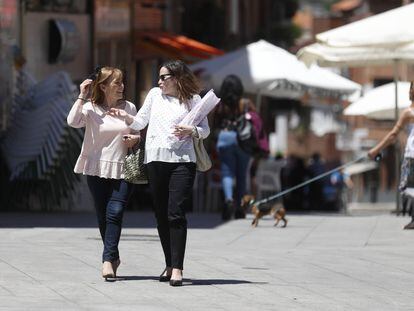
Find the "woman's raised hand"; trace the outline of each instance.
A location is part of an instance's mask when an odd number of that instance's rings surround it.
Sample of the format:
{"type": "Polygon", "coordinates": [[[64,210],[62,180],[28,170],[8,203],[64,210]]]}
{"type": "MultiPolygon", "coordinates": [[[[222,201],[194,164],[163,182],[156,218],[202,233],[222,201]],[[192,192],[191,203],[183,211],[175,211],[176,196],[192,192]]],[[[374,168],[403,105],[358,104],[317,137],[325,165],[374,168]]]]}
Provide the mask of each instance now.
{"type": "Polygon", "coordinates": [[[112,116],[118,117],[123,119],[125,118],[127,114],[125,110],[116,108],[110,108],[108,112],[106,113],[112,116]]]}
{"type": "Polygon", "coordinates": [[[112,116],[117,117],[124,120],[129,126],[133,121],[133,117],[124,110],[122,109],[114,108],[110,108],[110,110],[106,113],[112,116]]]}
{"type": "Polygon", "coordinates": [[[372,160],[374,160],[376,156],[378,153],[379,152],[377,152],[372,149],[368,151],[367,156],[372,160]]]}
{"type": "Polygon", "coordinates": [[[89,96],[91,83],[94,82],[90,79],[85,79],[80,85],[80,92],[79,97],[85,99],[87,99],[89,96]]]}

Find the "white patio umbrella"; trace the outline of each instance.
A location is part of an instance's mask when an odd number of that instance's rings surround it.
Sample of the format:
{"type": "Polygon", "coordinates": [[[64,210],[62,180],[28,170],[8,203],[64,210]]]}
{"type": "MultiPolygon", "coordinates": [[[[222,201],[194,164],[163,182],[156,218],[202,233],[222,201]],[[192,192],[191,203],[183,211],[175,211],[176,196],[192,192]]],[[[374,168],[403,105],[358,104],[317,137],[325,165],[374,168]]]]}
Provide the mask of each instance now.
{"type": "MultiPolygon", "coordinates": [[[[370,90],[362,97],[355,101],[344,110],[344,115],[352,116],[353,115],[363,115],[369,118],[381,120],[391,120],[395,118],[395,87],[394,83],[389,83],[370,90]]],[[[410,84],[409,82],[398,82],[398,109],[401,110],[408,107],[411,103],[408,95],[410,84]]]]}
{"type": "MultiPolygon", "coordinates": [[[[414,8],[414,4],[410,4],[391,10],[321,33],[316,36],[317,42],[301,49],[297,54],[298,58],[303,61],[308,65],[316,63],[322,66],[349,67],[394,64],[395,68],[394,81],[398,82],[398,76],[397,67],[398,63],[414,63],[414,29],[413,24],[414,8]]],[[[398,84],[395,82],[395,118],[398,118],[398,84]]]]}
{"type": "Polygon", "coordinates": [[[393,64],[397,61],[406,63],[409,62],[414,62],[414,29],[413,24],[414,8],[414,4],[410,4],[379,14],[321,33],[316,36],[317,43],[307,46],[298,51],[297,55],[299,59],[308,64],[316,63],[322,66],[330,67],[347,66],[359,66],[393,64]]]}
{"type": "Polygon", "coordinates": [[[226,53],[225,55],[191,65],[190,67],[194,72],[198,72],[202,79],[208,80],[214,88],[219,88],[222,82],[227,75],[232,74],[236,75],[241,79],[246,92],[275,97],[297,98],[303,95],[304,91],[317,92],[333,93],[338,96],[346,95],[350,95],[361,89],[358,84],[342,77],[328,70],[313,66],[309,69],[292,54],[264,40],[260,40],[232,52],[226,53]]]}

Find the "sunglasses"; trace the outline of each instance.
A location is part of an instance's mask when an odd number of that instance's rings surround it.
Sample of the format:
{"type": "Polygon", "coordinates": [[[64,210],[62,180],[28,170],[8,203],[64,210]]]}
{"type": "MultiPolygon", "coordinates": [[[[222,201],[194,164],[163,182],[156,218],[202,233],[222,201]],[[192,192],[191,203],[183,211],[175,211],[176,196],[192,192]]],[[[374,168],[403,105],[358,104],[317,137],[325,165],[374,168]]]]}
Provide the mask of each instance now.
{"type": "Polygon", "coordinates": [[[170,74],[161,74],[163,75],[159,75],[159,80],[164,81],[169,79],[174,75],[170,74]]]}

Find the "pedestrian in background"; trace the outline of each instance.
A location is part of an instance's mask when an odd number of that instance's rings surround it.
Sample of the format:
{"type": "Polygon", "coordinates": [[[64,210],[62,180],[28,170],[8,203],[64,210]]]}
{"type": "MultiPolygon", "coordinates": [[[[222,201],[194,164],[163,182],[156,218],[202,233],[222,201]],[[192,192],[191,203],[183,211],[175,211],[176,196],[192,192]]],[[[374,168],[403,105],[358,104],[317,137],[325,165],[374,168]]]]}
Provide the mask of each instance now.
{"type": "Polygon", "coordinates": [[[82,149],[74,169],[75,173],[87,175],[87,183],[93,198],[101,236],[104,246],[102,258],[103,263],[102,276],[106,279],[115,277],[120,261],[118,246],[121,232],[123,214],[132,190],[132,185],[123,180],[123,166],[128,147],[133,147],[140,139],[139,134],[131,129],[122,121],[106,113],[113,107],[122,108],[132,115],[136,115],[136,108],[131,102],[124,100],[124,94],[123,73],[119,68],[104,67],[98,70],[94,79],[85,79],[80,86],[80,93],[67,118],[67,122],[71,127],[80,128],[85,127],[85,131],[82,149]]]}
{"type": "MultiPolygon", "coordinates": [[[[327,178],[323,178],[313,182],[309,184],[309,190],[308,194],[309,200],[309,208],[312,210],[319,210],[323,209],[325,201],[324,198],[324,183],[326,183],[327,178]]],[[[309,178],[314,178],[326,172],[326,168],[324,162],[322,161],[319,153],[317,152],[312,154],[307,170],[308,170],[309,178]]]]}
{"type": "MultiPolygon", "coordinates": [[[[281,170],[280,175],[282,190],[286,190],[302,183],[307,179],[308,173],[305,164],[304,159],[295,155],[291,154],[287,157],[285,166],[283,166],[281,170]]],[[[305,189],[302,187],[300,188],[288,193],[283,196],[283,203],[284,207],[288,210],[302,210],[308,207],[307,203],[309,203],[305,199],[305,189]]]]}
{"type": "Polygon", "coordinates": [[[267,157],[269,152],[269,144],[268,137],[266,133],[264,128],[263,121],[260,115],[257,111],[255,106],[252,100],[248,98],[241,98],[239,104],[239,111],[242,113],[247,112],[251,118],[251,120],[255,130],[255,135],[258,147],[257,151],[257,155],[261,157],[267,157]]]}
{"type": "Polygon", "coordinates": [[[236,218],[244,217],[240,212],[241,199],[246,192],[246,183],[247,171],[250,158],[250,155],[240,148],[237,138],[237,121],[242,112],[240,109],[240,103],[244,90],[241,80],[236,75],[229,75],[223,81],[220,90],[220,94],[221,102],[216,113],[216,122],[218,122],[219,130],[216,146],[220,162],[221,180],[224,193],[224,203],[222,211],[222,220],[230,220],[234,212],[236,218]],[[236,194],[233,193],[233,181],[236,180],[236,194]]]}
{"type": "MultiPolygon", "coordinates": [[[[408,125],[414,125],[414,89],[413,82],[411,82],[409,92],[409,98],[412,104],[402,112],[398,120],[390,132],[375,146],[369,150],[368,155],[373,160],[382,150],[396,141],[401,130],[402,130],[408,125]]],[[[414,188],[414,126],[412,126],[407,139],[404,156],[401,168],[401,175],[399,189],[403,194],[409,188],[414,188]]],[[[414,229],[414,213],[412,208],[412,221],[403,228],[405,229],[414,229]]]]}
{"type": "MultiPolygon", "coordinates": [[[[333,172],[327,177],[322,179],[324,182],[324,193],[325,209],[330,210],[342,211],[346,213],[347,209],[347,204],[348,190],[353,189],[353,183],[350,175],[342,169],[333,172]]],[[[327,162],[326,167],[327,171],[330,171],[338,167],[342,166],[342,162],[338,159],[327,162]]]]}
{"type": "MultiPolygon", "coordinates": [[[[256,178],[256,174],[258,166],[261,160],[267,158],[269,154],[269,144],[268,137],[265,131],[262,118],[257,111],[255,106],[252,100],[248,98],[241,98],[239,105],[239,110],[248,114],[254,127],[254,131],[257,144],[257,148],[250,158],[247,170],[246,187],[246,192],[247,192],[256,196],[257,189],[256,178]]],[[[245,218],[245,211],[241,209],[238,213],[236,209],[236,214],[241,218],[245,218]]]]}
{"type": "Polygon", "coordinates": [[[165,258],[166,268],[159,278],[160,282],[169,281],[171,286],[181,286],[184,257],[186,245],[187,229],[186,210],[191,208],[191,196],[196,170],[196,157],[193,142],[193,137],[206,138],[210,132],[206,116],[199,125],[193,127],[179,124],[197,102],[201,99],[199,95],[200,89],[197,79],[186,65],[181,61],[175,60],[164,63],[159,71],[158,87],[151,89],[146,98],[143,105],[135,117],[120,109],[112,109],[110,113],[125,120],[126,124],[135,130],[140,130],[148,126],[145,149],[145,163],[147,163],[149,182],[153,199],[158,231],[165,258]],[[175,139],[171,139],[172,135],[180,139],[178,145],[175,139]]]}

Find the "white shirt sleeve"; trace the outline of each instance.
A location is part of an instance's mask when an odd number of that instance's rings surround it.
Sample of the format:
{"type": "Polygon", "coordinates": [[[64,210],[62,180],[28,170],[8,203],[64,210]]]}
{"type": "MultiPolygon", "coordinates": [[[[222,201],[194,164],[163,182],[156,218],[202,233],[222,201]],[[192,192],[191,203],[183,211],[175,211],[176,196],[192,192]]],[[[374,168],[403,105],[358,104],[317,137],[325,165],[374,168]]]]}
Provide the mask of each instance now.
{"type": "MultiPolygon", "coordinates": [[[[209,127],[207,115],[206,117],[202,119],[200,123],[196,126],[198,135],[198,138],[203,139],[204,139],[208,137],[210,133],[210,129],[209,127]]],[[[194,95],[193,99],[193,103],[192,106],[194,106],[197,102],[201,100],[201,97],[198,95],[194,95]]]]}
{"type": "Polygon", "coordinates": [[[151,89],[149,93],[147,95],[144,101],[144,103],[134,118],[134,121],[128,126],[131,128],[136,131],[142,130],[144,128],[148,125],[149,119],[150,117],[152,104],[154,95],[155,95],[154,89],[151,89]]]}
{"type": "MultiPolygon", "coordinates": [[[[137,110],[134,104],[128,101],[127,100],[128,109],[130,114],[134,116],[136,116],[137,112],[137,110]]],[[[140,131],[135,130],[131,128],[131,133],[134,134],[140,134],[140,131]]]]}
{"type": "Polygon", "coordinates": [[[208,122],[208,118],[206,116],[200,123],[197,127],[197,131],[199,136],[199,138],[204,139],[208,137],[210,133],[210,130],[208,122]]]}
{"type": "Polygon", "coordinates": [[[84,111],[84,106],[89,104],[89,102],[82,105],[79,100],[75,102],[70,111],[67,117],[67,121],[68,125],[74,128],[81,128],[86,126],[86,114],[84,111]]]}

